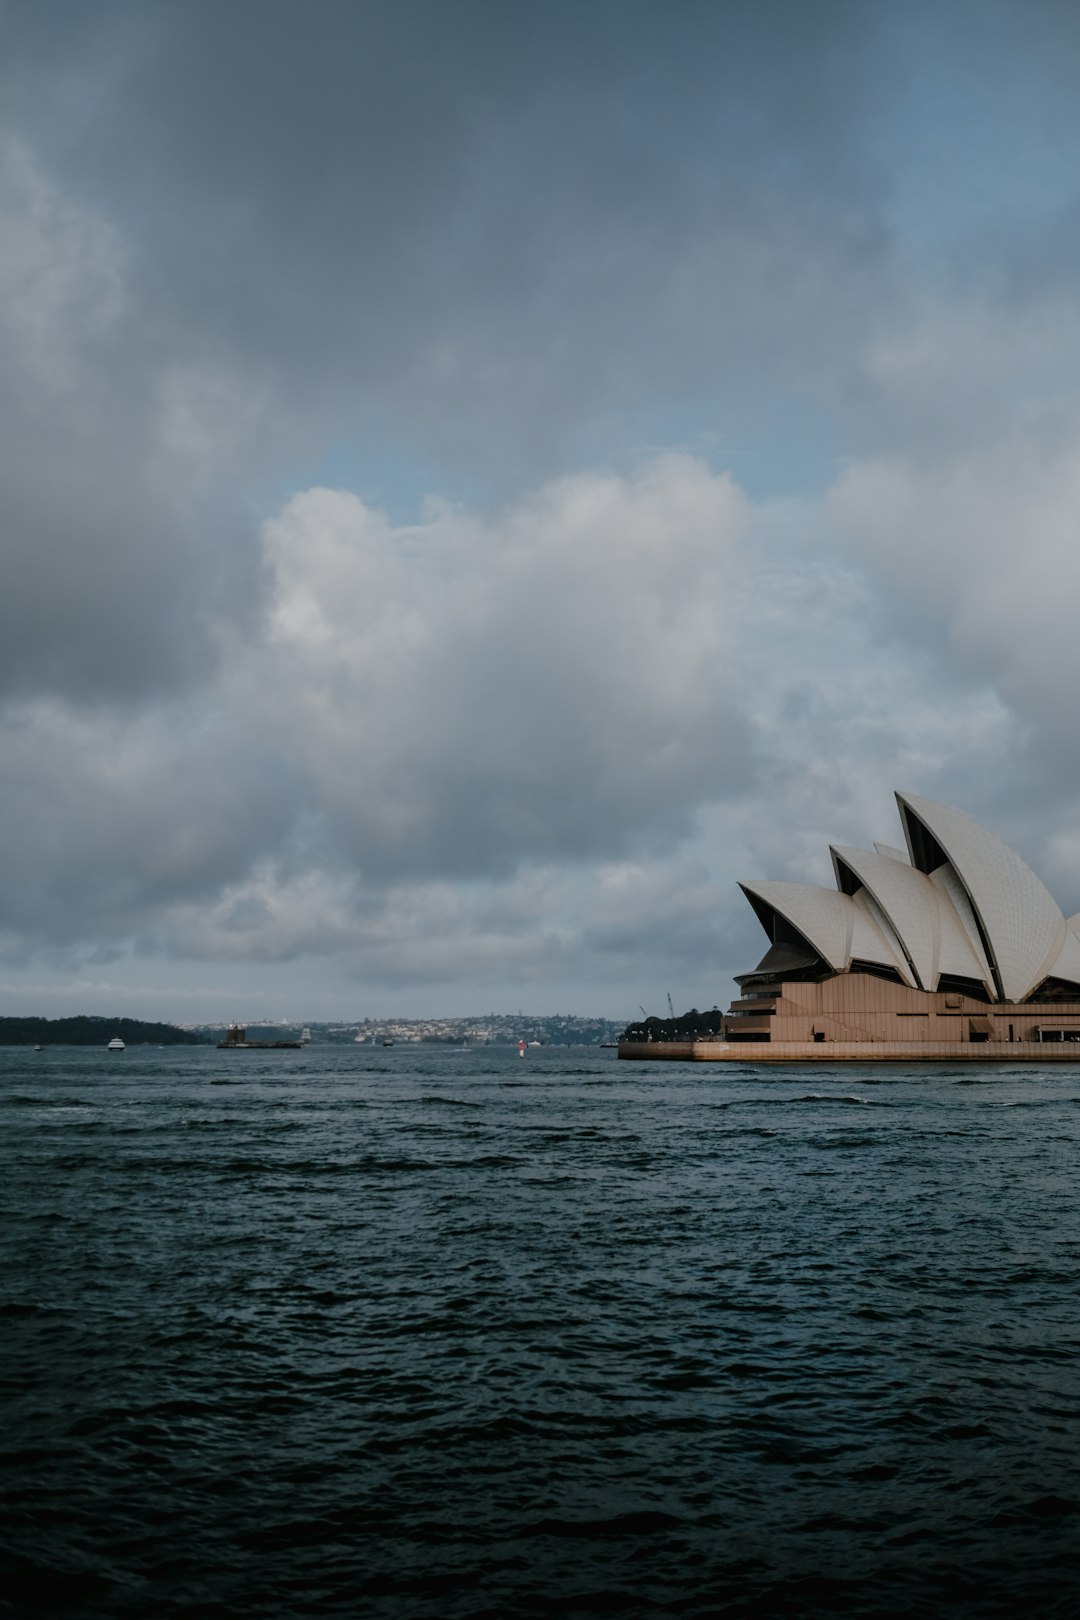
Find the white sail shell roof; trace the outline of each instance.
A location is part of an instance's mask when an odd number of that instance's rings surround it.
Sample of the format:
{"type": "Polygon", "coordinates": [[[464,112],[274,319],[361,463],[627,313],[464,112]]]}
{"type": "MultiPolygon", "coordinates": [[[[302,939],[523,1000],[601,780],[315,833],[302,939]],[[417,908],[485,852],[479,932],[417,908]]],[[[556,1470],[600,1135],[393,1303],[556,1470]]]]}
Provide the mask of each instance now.
{"type": "Polygon", "coordinates": [[[832,846],[833,856],[848,866],[858,880],[878,903],[899,939],[922,989],[933,989],[936,985],[939,929],[936,894],[927,876],[910,865],[884,853],[832,846]]]}
{"type": "Polygon", "coordinates": [[[755,896],[791,924],[836,973],[846,971],[853,957],[900,970],[904,966],[893,946],[880,930],[867,910],[856,905],[852,898],[836,890],[781,880],[764,880],[740,884],[747,896],[755,896]]]}
{"type": "Polygon", "coordinates": [[[867,961],[894,968],[904,983],[911,987],[917,987],[917,982],[900,941],[887,918],[873,897],[865,888],[851,897],[856,912],[850,946],[852,960],[867,961]]]}
{"type": "Polygon", "coordinates": [[[748,895],[755,895],[783,917],[799,932],[834,971],[842,972],[847,965],[850,928],[850,901],[846,895],[817,886],[779,880],[763,880],[756,882],[745,882],[740,885],[748,895]]]}
{"type": "Polygon", "coordinates": [[[896,794],[911,847],[908,813],[913,813],[933,837],[955,871],[989,946],[998,992],[1004,1000],[1022,1002],[1049,973],[1065,942],[1065,923],[1058,905],[1035,874],[1009,847],[965,813],[918,796],[896,794]]]}
{"type": "Polygon", "coordinates": [[[991,999],[997,998],[994,976],[981,944],[977,922],[965,889],[951,864],[946,863],[931,875],[929,882],[937,892],[939,925],[938,975],[973,979],[982,983],[991,999]]]}
{"type": "Polygon", "coordinates": [[[1080,919],[1071,919],[1067,923],[1065,940],[1061,950],[1050,969],[1050,976],[1080,985],[1080,919]]]}
{"type": "Polygon", "coordinates": [[[1080,986],[1080,914],[1066,921],[1044,885],[1013,851],[966,814],[918,796],[896,794],[910,854],[880,843],[872,851],[836,846],[832,848],[838,891],[781,880],[742,884],[769,932],[774,928],[770,912],[784,918],[836,974],[862,962],[894,969],[907,985],[935,991],[943,979],[971,980],[983,984],[990,999],[1023,1002],[1050,976],[1080,986]]]}

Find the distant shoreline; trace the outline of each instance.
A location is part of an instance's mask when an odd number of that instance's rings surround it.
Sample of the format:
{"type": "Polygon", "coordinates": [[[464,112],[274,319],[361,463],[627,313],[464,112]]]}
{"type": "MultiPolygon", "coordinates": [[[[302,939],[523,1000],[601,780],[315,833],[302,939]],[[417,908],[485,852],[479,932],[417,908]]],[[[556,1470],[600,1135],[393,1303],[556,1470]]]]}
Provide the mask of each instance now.
{"type": "Polygon", "coordinates": [[[0,1047],[18,1047],[35,1044],[68,1047],[105,1045],[113,1036],[118,1036],[128,1045],[207,1045],[207,1037],[169,1024],[93,1015],[77,1015],[53,1020],[42,1017],[0,1017],[0,1047]]]}
{"type": "MultiPolygon", "coordinates": [[[[491,1014],[451,1017],[363,1019],[351,1021],[246,1022],[249,1041],[294,1041],[306,1030],[310,1044],[382,1046],[388,1042],[409,1046],[516,1046],[520,1040],[539,1046],[611,1046],[624,1032],[625,1024],[601,1017],[569,1014],[491,1014]]],[[[227,1027],[225,1022],[178,1025],[94,1014],[55,1018],[24,1016],[0,1017],[0,1047],[105,1045],[116,1035],[128,1045],[218,1045],[227,1027]]]]}

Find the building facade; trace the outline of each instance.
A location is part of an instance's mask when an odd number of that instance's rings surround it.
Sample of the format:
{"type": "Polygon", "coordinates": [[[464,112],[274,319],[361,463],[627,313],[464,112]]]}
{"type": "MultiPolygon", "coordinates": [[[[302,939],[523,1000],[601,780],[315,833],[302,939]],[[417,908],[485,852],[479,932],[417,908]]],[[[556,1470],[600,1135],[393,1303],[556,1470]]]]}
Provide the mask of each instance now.
{"type": "Polygon", "coordinates": [[[767,935],[768,947],[755,969],[736,977],[741,991],[723,1018],[719,1037],[696,1041],[630,1040],[620,1042],[620,1056],[773,1062],[802,1061],[1024,1060],[1080,1062],[1080,915],[1066,918],[1039,878],[1007,845],[965,813],[918,796],[896,794],[906,848],[877,844],[872,851],[831,846],[835,888],[768,880],[740,884],[767,935]]]}

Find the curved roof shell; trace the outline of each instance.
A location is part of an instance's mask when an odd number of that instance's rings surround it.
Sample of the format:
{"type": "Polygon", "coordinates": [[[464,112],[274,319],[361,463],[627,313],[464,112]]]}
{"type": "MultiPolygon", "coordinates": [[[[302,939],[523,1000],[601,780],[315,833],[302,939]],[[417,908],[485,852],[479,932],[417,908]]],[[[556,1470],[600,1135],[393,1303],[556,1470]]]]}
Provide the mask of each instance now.
{"type": "Polygon", "coordinates": [[[841,862],[875,899],[896,934],[919,987],[932,990],[936,984],[939,928],[935,892],[927,876],[891,855],[852,848],[831,846],[834,865],[841,862]]]}
{"type": "Polygon", "coordinates": [[[1008,846],[965,813],[915,795],[896,794],[912,862],[926,870],[940,869],[939,853],[951,865],[970,904],[979,939],[1000,999],[1022,1002],[1049,973],[1065,943],[1065,921],[1058,906],[1036,875],[1008,846]]]}
{"type": "Polygon", "coordinates": [[[834,972],[844,972],[854,959],[896,969],[910,982],[903,961],[866,907],[857,905],[849,895],[822,887],[781,880],[764,880],[740,884],[771,937],[776,937],[769,920],[771,912],[781,917],[804,939],[834,972]]]}
{"type": "Polygon", "coordinates": [[[892,967],[904,983],[913,988],[919,987],[903,945],[886,916],[872,895],[864,887],[851,897],[855,912],[850,948],[852,961],[872,962],[878,965],[892,967]]]}
{"type": "Polygon", "coordinates": [[[978,924],[967,894],[951,863],[945,863],[932,873],[929,881],[937,893],[939,926],[938,976],[974,979],[982,984],[991,1000],[998,999],[998,990],[995,978],[982,946],[978,924]]]}
{"type": "Polygon", "coordinates": [[[1051,977],[1080,985],[1080,933],[1078,929],[1080,919],[1068,919],[1065,941],[1060,952],[1049,971],[1051,977]]]}
{"type": "Polygon", "coordinates": [[[792,937],[777,922],[779,918],[836,974],[864,964],[895,970],[904,983],[930,991],[953,979],[982,984],[989,999],[1023,1003],[1049,977],[1080,986],[1080,914],[1066,922],[1047,889],[1019,856],[967,814],[917,795],[896,794],[909,854],[880,843],[871,851],[835,845],[831,849],[838,890],[785,881],[760,881],[741,885],[773,941],[792,937]]]}

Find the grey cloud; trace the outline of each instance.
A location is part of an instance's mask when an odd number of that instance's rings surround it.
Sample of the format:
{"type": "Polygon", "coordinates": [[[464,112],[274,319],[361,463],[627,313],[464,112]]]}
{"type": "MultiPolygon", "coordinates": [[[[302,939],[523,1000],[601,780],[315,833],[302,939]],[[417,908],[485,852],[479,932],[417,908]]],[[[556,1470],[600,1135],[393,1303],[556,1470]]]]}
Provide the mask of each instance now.
{"type": "Polygon", "coordinates": [[[258,547],[245,496],[324,456],[327,444],[387,445],[490,500],[562,467],[618,457],[688,399],[727,398],[725,429],[757,412],[769,379],[827,375],[837,351],[835,332],[857,328],[879,274],[883,245],[856,140],[860,7],[773,4],[751,24],[738,10],[700,6],[677,28],[653,5],[508,9],[497,5],[77,4],[11,2],[0,13],[0,85],[7,119],[0,265],[0,524],[7,572],[0,607],[0,694],[129,703],[213,676],[221,620],[248,634],[261,607],[258,547]]]}
{"type": "Polygon", "coordinates": [[[133,935],[152,936],[163,909],[181,898],[203,905],[269,848],[278,853],[286,869],[303,794],[280,754],[235,726],[198,711],[154,708],[138,718],[107,722],[100,713],[78,716],[62,706],[9,707],[0,732],[5,763],[0,788],[0,822],[8,831],[9,856],[0,869],[0,920],[15,942],[12,951],[93,941],[113,947],[133,935]]]}
{"type": "MultiPolygon", "coordinates": [[[[692,832],[696,802],[745,796],[757,771],[750,734],[730,691],[735,639],[720,609],[724,572],[737,567],[748,508],[729,480],[682,456],[651,462],[633,477],[563,480],[489,522],[436,512],[427,523],[398,530],[352,495],[316,489],[295,498],[265,532],[268,618],[264,634],[227,638],[209,687],[117,718],[57,702],[9,706],[0,728],[6,771],[0,786],[0,823],[19,830],[20,859],[0,875],[0,913],[16,934],[43,944],[132,937],[171,950],[171,916],[213,910],[204,947],[280,958],[349,940],[360,912],[391,887],[504,879],[553,859],[578,864],[637,851],[665,852],[692,832]]],[[[192,922],[184,923],[185,950],[199,952],[192,922]]]]}
{"type": "MultiPolygon", "coordinates": [[[[758,938],[730,884],[757,871],[823,880],[826,842],[890,835],[889,789],[899,783],[966,805],[1027,850],[1038,818],[1075,806],[1072,614],[1076,321],[1067,284],[1068,199],[1023,264],[964,240],[942,274],[896,240],[888,193],[903,154],[869,142],[879,97],[894,94],[879,7],[567,5],[58,4],[12,0],[0,13],[0,82],[8,124],[0,183],[0,699],[0,824],[17,855],[0,875],[8,954],[142,951],[239,965],[333,962],[378,984],[652,982],[710,1004],[708,961],[745,967],[758,938]],[[698,462],[642,456],[637,441],[774,435],[796,456],[807,416],[852,459],[832,497],[756,506],[698,462]],[[370,441],[423,468],[462,502],[398,524],[305,470],[341,446],[344,465],[370,441]]],[[[959,61],[964,29],[946,18],[924,37],[959,61]]],[[[1049,851],[1066,877],[1080,858],[1064,832],[1049,851]]],[[[998,9],[1009,38],[1021,13],[998,9]]]]}
{"type": "Polygon", "coordinates": [[[498,485],[491,447],[505,468],[534,479],[571,460],[619,451],[688,399],[720,401],[726,430],[758,418],[769,381],[821,389],[870,322],[887,276],[888,245],[857,131],[864,107],[866,9],[842,0],[826,6],[687,7],[676,21],[654,4],[507,8],[476,0],[462,5],[103,5],[68,29],[69,6],[13,7],[7,29],[16,106],[62,180],[93,197],[132,248],[141,293],[164,330],[268,370],[293,408],[288,430],[300,440],[312,411],[349,406],[354,435],[407,431],[437,461],[498,485]]]}
{"type": "Polygon", "coordinates": [[[698,800],[748,791],[755,769],[750,734],[730,691],[736,635],[723,610],[724,570],[737,568],[746,507],[733,486],[686,457],[657,460],[632,479],[594,478],[560,482],[536,499],[481,525],[448,515],[411,531],[395,531],[352,496],[316,490],[295,498],[267,535],[277,578],[275,652],[282,713],[336,835],[368,877],[511,871],[523,860],[612,856],[650,839],[663,846],[688,833],[698,800]],[[401,551],[410,536],[418,552],[412,562],[401,551]]]}
{"type": "Polygon", "coordinates": [[[0,818],[22,828],[20,861],[0,887],[4,914],[22,939],[59,946],[78,939],[227,962],[352,961],[368,983],[490,982],[497,970],[521,983],[654,981],[666,959],[693,1000],[717,1000],[713,968],[744,965],[749,921],[731,908],[734,879],[760,872],[822,880],[827,841],[880,837],[895,771],[927,788],[944,764],[979,758],[988,733],[958,737],[940,685],[915,674],[901,647],[876,645],[853,582],[792,560],[731,483],[688,457],[661,457],[628,480],[597,476],[560,481],[491,520],[437,511],[426,523],[397,529],[350,494],[316,489],[297,496],[265,530],[269,613],[265,635],[231,641],[209,695],[170,704],[121,725],[54,707],[9,717],[0,738],[9,765],[0,818]],[[822,655],[822,615],[828,613],[829,657],[822,655]]]}
{"type": "Polygon", "coordinates": [[[111,701],[127,705],[200,678],[216,657],[209,619],[221,602],[240,598],[231,587],[255,562],[253,527],[232,519],[225,548],[215,544],[222,527],[220,474],[184,428],[184,396],[195,384],[178,366],[135,366],[129,351],[141,343],[121,245],[102,220],[60,193],[18,141],[0,139],[0,532],[4,568],[0,607],[0,699],[52,692],[80,702],[111,701]]]}

